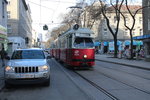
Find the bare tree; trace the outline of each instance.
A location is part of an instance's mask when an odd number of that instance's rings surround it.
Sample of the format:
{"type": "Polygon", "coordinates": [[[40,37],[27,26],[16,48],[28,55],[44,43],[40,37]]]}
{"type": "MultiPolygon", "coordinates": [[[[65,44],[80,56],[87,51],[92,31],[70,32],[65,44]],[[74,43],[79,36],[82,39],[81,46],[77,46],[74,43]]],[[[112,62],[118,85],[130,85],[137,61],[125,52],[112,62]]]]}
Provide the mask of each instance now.
{"type": "Polygon", "coordinates": [[[60,23],[65,24],[66,24],[70,27],[69,28],[73,25],[71,24],[75,24],[77,20],[77,15],[74,11],[74,9],[71,10],[71,11],[63,16],[63,21],[60,23]]]}
{"type": "Polygon", "coordinates": [[[134,9],[130,8],[133,6],[128,5],[128,1],[126,0],[125,1],[125,8],[131,17],[132,18],[132,22],[129,26],[129,23],[128,25],[126,21],[127,21],[125,14],[123,11],[120,11],[121,14],[124,20],[124,26],[128,29],[130,34],[130,38],[131,44],[130,45],[131,49],[130,50],[131,54],[130,59],[133,59],[134,55],[132,54],[134,54],[133,49],[133,31],[135,24],[136,20],[135,16],[136,16],[138,12],[142,13],[142,9],[146,8],[145,7],[139,6],[134,6],[134,9]]]}
{"type": "Polygon", "coordinates": [[[120,11],[123,4],[124,0],[110,0],[109,2],[111,6],[112,7],[109,6],[108,8],[106,1],[108,2],[108,0],[99,0],[100,3],[102,8],[101,11],[102,9],[102,14],[104,17],[106,21],[107,25],[107,26],[113,37],[114,41],[114,56],[116,59],[117,55],[118,48],[117,45],[117,38],[120,22],[120,18],[121,14],[119,13],[122,11],[120,11]],[[116,24],[115,29],[114,31],[110,24],[110,21],[107,15],[109,14],[107,13],[110,13],[112,9],[113,9],[113,11],[115,12],[116,20],[116,24]]]}
{"type": "Polygon", "coordinates": [[[84,8],[83,15],[84,19],[83,17],[84,21],[84,25],[82,26],[87,27],[91,29],[93,26],[96,20],[100,20],[101,18],[101,6],[100,5],[96,5],[96,4],[95,0],[91,5],[84,8]],[[86,26],[85,24],[86,22],[86,26]]]}

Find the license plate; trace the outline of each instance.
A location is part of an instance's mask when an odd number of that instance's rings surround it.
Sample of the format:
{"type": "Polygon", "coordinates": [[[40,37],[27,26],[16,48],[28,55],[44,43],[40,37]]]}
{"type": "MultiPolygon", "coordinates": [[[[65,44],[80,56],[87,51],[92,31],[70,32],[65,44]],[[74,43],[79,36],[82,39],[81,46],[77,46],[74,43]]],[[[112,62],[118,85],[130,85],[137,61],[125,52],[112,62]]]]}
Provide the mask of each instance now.
{"type": "Polygon", "coordinates": [[[22,73],[21,78],[34,78],[34,75],[32,74],[23,74],[22,73]]]}

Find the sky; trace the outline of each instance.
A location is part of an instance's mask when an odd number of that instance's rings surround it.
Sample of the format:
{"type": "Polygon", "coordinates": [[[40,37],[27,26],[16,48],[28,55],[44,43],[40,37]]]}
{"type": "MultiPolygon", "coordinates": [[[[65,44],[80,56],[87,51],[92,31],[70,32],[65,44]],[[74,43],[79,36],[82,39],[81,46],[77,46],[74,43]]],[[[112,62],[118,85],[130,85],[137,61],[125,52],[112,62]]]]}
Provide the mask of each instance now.
{"type": "MultiPolygon", "coordinates": [[[[67,12],[72,9],[68,7],[75,6],[75,4],[80,0],[27,0],[25,1],[29,4],[31,11],[31,15],[33,22],[32,26],[34,30],[35,30],[39,33],[42,33],[43,35],[43,40],[47,39],[46,38],[45,35],[47,32],[48,31],[43,31],[43,27],[45,24],[48,25],[50,31],[51,30],[56,27],[61,23],[63,16],[63,14],[67,13],[67,12]]],[[[134,0],[137,2],[141,2],[143,0],[134,0]]],[[[88,1],[92,2],[92,0],[85,0],[86,2],[88,1]]]]}
{"type": "Polygon", "coordinates": [[[43,31],[43,27],[45,24],[48,25],[49,29],[50,30],[55,27],[57,27],[60,23],[62,19],[62,15],[66,13],[70,8],[67,7],[74,6],[76,4],[77,0],[27,0],[25,1],[29,4],[31,11],[31,16],[33,21],[32,25],[33,29],[40,33],[45,34],[46,34],[47,31],[43,31]]]}

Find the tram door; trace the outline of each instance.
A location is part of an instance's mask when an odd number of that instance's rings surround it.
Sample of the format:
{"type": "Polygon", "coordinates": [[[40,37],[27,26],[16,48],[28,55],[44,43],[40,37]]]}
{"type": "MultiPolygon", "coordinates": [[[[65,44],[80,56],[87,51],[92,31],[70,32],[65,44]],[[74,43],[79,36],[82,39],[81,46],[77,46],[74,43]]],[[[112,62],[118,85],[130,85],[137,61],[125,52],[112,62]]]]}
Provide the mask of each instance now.
{"type": "Polygon", "coordinates": [[[69,35],[67,38],[67,53],[66,51],[67,55],[67,62],[69,65],[72,59],[72,35],[69,35]]]}

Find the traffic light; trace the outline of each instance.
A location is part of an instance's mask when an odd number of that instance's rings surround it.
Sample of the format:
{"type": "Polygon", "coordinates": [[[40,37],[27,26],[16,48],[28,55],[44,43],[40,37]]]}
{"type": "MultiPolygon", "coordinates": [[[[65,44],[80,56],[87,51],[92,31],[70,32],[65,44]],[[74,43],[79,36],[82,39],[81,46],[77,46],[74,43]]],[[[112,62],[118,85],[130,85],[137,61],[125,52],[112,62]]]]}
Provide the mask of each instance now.
{"type": "Polygon", "coordinates": [[[78,24],[75,24],[73,27],[74,30],[78,30],[79,26],[78,24]]]}
{"type": "Polygon", "coordinates": [[[43,30],[48,30],[48,26],[46,24],[43,26],[43,30]]]}

